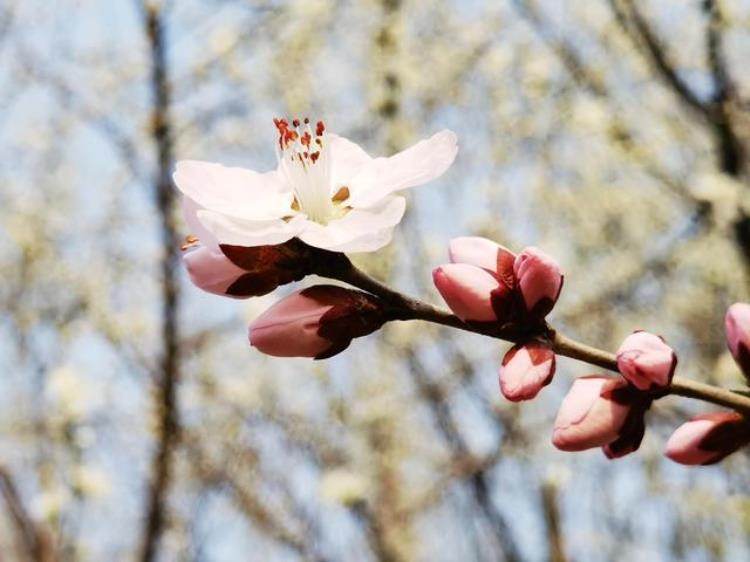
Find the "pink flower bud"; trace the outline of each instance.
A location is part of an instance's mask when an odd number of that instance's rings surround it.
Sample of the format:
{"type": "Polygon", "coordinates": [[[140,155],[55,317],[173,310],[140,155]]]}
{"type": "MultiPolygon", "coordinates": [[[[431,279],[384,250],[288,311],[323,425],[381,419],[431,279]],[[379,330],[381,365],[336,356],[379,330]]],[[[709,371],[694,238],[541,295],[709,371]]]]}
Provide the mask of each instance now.
{"type": "Polygon", "coordinates": [[[271,292],[279,286],[303,278],[310,270],[311,255],[308,248],[296,240],[273,246],[244,247],[229,245],[204,245],[197,238],[189,236],[183,246],[183,262],[193,283],[200,288],[210,293],[240,298],[263,295],[271,292]]]}
{"type": "Polygon", "coordinates": [[[689,465],[706,465],[718,462],[750,441],[750,421],[735,412],[715,412],[698,416],[680,426],[672,435],[666,445],[665,455],[672,460],[679,463],[689,465]]]}
{"type": "Polygon", "coordinates": [[[249,326],[249,340],[251,345],[266,354],[281,357],[312,357],[318,359],[328,358],[346,349],[354,338],[366,335],[380,328],[386,319],[379,299],[366,293],[329,285],[319,285],[293,293],[272,306],[249,326]]]}
{"type": "Polygon", "coordinates": [[[492,302],[493,292],[497,290],[499,286],[497,278],[487,271],[476,266],[465,264],[447,264],[436,268],[433,272],[433,280],[436,287],[447,304],[458,317],[465,321],[473,321],[484,322],[495,321],[496,317],[492,302]]]}
{"type": "Polygon", "coordinates": [[[516,345],[509,350],[504,357],[499,372],[499,382],[502,394],[509,400],[514,401],[530,400],[534,398],[542,388],[551,382],[555,371],[555,354],[550,348],[538,343],[528,343],[521,345],[516,345]]]}
{"type": "Polygon", "coordinates": [[[644,331],[636,331],[624,340],[617,353],[617,362],[619,371],[633,385],[640,390],[647,390],[669,386],[672,380],[677,363],[677,358],[672,348],[667,345],[661,337],[644,331]]]}
{"type": "Polygon", "coordinates": [[[515,259],[515,255],[507,249],[500,245],[488,239],[480,237],[459,237],[451,240],[449,244],[449,255],[451,263],[463,263],[473,265],[487,270],[496,273],[502,270],[501,262],[507,260],[512,268],[512,264],[515,259]]]}
{"type": "Polygon", "coordinates": [[[514,271],[527,312],[533,317],[542,318],[551,311],[559,296],[563,283],[563,276],[555,259],[535,247],[528,247],[515,259],[514,271]]]}
{"type": "Polygon", "coordinates": [[[622,455],[637,449],[643,436],[643,416],[650,403],[650,399],[637,393],[624,379],[595,375],[577,378],[561,405],[554,426],[552,442],[559,449],[566,451],[580,451],[595,447],[606,446],[605,453],[611,458],[622,455]]]}
{"type": "Polygon", "coordinates": [[[736,303],[728,308],[725,319],[726,336],[729,349],[746,378],[750,381],[750,304],[742,303],[736,303]]]}
{"type": "Polygon", "coordinates": [[[236,290],[237,283],[247,272],[233,264],[221,251],[206,248],[197,241],[185,248],[182,258],[191,281],[198,287],[212,294],[240,297],[246,297],[251,295],[236,290]]]}

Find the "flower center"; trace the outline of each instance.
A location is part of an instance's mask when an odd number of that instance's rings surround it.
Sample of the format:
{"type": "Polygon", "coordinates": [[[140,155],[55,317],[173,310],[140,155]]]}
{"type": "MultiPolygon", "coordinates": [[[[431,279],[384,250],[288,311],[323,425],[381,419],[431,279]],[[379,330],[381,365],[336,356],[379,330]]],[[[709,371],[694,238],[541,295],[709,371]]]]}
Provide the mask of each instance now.
{"type": "Polygon", "coordinates": [[[326,139],[325,126],[321,120],[317,122],[313,131],[309,119],[305,118],[301,123],[297,118],[293,120],[290,126],[286,119],[273,119],[279,134],[278,146],[280,166],[294,190],[294,199],[291,207],[294,211],[304,213],[311,220],[324,225],[348,212],[349,208],[343,205],[349,195],[349,188],[341,187],[332,196],[330,153],[326,139]]]}

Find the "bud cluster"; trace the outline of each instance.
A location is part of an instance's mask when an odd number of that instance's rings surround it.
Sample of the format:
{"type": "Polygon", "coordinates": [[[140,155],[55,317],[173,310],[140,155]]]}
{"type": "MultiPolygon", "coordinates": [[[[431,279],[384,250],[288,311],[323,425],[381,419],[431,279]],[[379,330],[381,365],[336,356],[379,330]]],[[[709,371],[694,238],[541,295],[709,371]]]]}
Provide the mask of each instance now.
{"type": "MultiPolygon", "coordinates": [[[[564,278],[556,259],[532,246],[517,254],[490,240],[478,237],[464,237],[450,241],[449,251],[450,262],[433,270],[434,284],[454,314],[470,328],[485,334],[493,330],[518,342],[504,355],[499,368],[499,384],[502,394],[511,401],[531,400],[552,381],[557,362],[546,319],[559,297],[564,278]]],[[[678,362],[674,350],[659,336],[639,329],[624,339],[616,354],[616,366],[621,376],[588,375],[576,379],[561,404],[554,425],[552,442],[559,450],[575,452],[599,447],[609,459],[622,457],[638,449],[645,434],[645,417],[654,399],[668,393],[678,362]]],[[[379,291],[377,284],[364,284],[368,292],[330,285],[317,285],[294,292],[277,302],[250,324],[248,336],[251,346],[271,356],[326,359],[346,349],[353,339],[373,333],[393,317],[393,293],[379,291]]],[[[313,248],[295,238],[280,244],[250,247],[206,243],[189,236],[184,247],[183,260],[193,284],[211,293],[238,298],[264,295],[314,272],[349,281],[334,274],[341,263],[351,265],[343,255],[313,248]]],[[[699,415],[678,428],[667,442],[666,456],[682,464],[714,464],[750,442],[750,419],[736,412],[717,412],[699,415]]],[[[738,303],[730,306],[725,319],[727,346],[745,377],[750,383],[750,304],[738,303]]]]}

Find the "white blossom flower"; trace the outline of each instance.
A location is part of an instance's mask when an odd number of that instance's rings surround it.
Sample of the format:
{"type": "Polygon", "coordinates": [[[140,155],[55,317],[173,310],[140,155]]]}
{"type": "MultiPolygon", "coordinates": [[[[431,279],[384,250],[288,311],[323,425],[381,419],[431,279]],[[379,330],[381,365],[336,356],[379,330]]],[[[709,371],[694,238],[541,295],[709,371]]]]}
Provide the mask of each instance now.
{"type": "Polygon", "coordinates": [[[278,165],[276,170],[264,173],[212,163],[187,160],[178,162],[173,178],[186,199],[184,207],[189,226],[213,237],[206,244],[218,243],[245,246],[275,245],[297,237],[309,245],[334,251],[349,252],[375,251],[390,242],[393,228],[401,221],[405,208],[405,199],[394,193],[427,182],[441,175],[452,164],[457,152],[457,139],[453,132],[444,130],[391,157],[373,158],[356,144],[342,137],[326,132],[322,121],[312,130],[307,118],[303,124],[294,119],[291,128],[286,120],[276,119],[275,123],[279,133],[277,149],[278,165]]]}

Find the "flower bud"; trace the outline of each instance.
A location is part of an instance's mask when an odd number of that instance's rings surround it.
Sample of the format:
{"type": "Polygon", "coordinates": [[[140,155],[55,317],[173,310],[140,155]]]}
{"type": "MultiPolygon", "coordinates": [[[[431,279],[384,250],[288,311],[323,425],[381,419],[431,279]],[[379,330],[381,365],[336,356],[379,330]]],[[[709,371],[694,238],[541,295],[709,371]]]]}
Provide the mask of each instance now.
{"type": "Polygon", "coordinates": [[[667,345],[661,337],[644,331],[636,331],[624,340],[617,353],[617,362],[620,373],[632,384],[641,391],[670,386],[677,363],[677,358],[672,348],[667,345]]]}
{"type": "Polygon", "coordinates": [[[563,276],[555,259],[535,247],[529,247],[516,257],[514,265],[514,271],[527,312],[533,317],[540,319],[545,317],[552,309],[558,298],[563,284],[563,276]]]}
{"type": "Polygon", "coordinates": [[[354,338],[369,334],[380,328],[386,319],[379,299],[366,293],[336,286],[318,285],[293,293],[272,306],[249,326],[249,340],[251,345],[266,354],[281,357],[311,357],[317,359],[328,358],[346,349],[354,338]]]}
{"type": "Polygon", "coordinates": [[[214,294],[243,298],[268,294],[280,286],[303,278],[310,270],[310,258],[309,249],[296,240],[273,246],[244,247],[229,245],[221,245],[214,248],[204,246],[195,238],[189,237],[184,247],[183,261],[194,284],[200,288],[214,294]]]}
{"type": "Polygon", "coordinates": [[[515,255],[507,249],[500,245],[488,239],[480,237],[459,237],[451,240],[449,244],[449,255],[451,263],[461,263],[473,265],[495,273],[499,272],[503,269],[502,262],[508,262],[512,274],[512,264],[515,259],[515,255]]]}
{"type": "Polygon", "coordinates": [[[643,417],[651,402],[649,398],[637,392],[624,379],[593,375],[576,379],[561,405],[555,422],[552,441],[555,447],[564,451],[580,451],[595,447],[605,447],[604,452],[610,458],[621,456],[637,449],[642,439],[645,428],[643,417]]]}
{"type": "MultiPolygon", "coordinates": [[[[224,254],[219,251],[207,248],[198,241],[194,241],[184,248],[182,259],[192,283],[205,291],[213,294],[230,296],[238,298],[252,296],[237,288],[239,281],[247,272],[233,264],[224,254]]],[[[240,288],[245,283],[239,283],[240,288]]]]}
{"type": "Polygon", "coordinates": [[[497,320],[492,302],[493,292],[499,288],[498,279],[486,270],[467,264],[445,264],[433,270],[433,280],[436,287],[447,304],[458,317],[465,321],[487,322],[497,320]]]}
{"type": "Polygon", "coordinates": [[[689,465],[708,465],[718,462],[750,441],[750,421],[735,412],[715,412],[698,416],[680,426],[672,435],[666,444],[665,455],[672,460],[679,463],[689,465]]]}
{"type": "Polygon", "coordinates": [[[538,343],[528,343],[521,345],[516,345],[509,350],[504,357],[499,372],[499,382],[502,394],[509,400],[514,401],[530,400],[534,398],[542,388],[551,382],[555,371],[555,354],[550,348],[538,343]]]}
{"type": "Polygon", "coordinates": [[[728,308],[725,319],[726,336],[729,349],[746,378],[750,382],[750,304],[742,303],[736,303],[728,308]]]}

